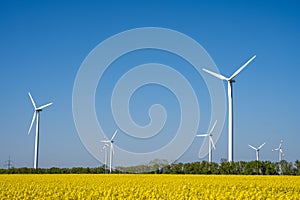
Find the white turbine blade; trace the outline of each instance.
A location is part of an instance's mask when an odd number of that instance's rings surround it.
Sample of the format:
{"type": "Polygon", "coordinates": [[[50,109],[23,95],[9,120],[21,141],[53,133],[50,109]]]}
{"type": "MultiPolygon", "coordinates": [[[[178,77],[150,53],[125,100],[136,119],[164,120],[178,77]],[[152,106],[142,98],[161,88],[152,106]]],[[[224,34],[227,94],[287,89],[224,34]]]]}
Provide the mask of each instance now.
{"type": "Polygon", "coordinates": [[[36,105],[29,91],[28,94],[35,109],[36,109],[36,105]]]}
{"type": "Polygon", "coordinates": [[[255,150],[256,150],[258,149],[252,146],[253,145],[248,145],[249,147],[255,150]]]}
{"type": "Polygon", "coordinates": [[[199,137],[205,137],[210,135],[208,134],[199,134],[195,136],[199,137]]]}
{"type": "Polygon", "coordinates": [[[283,143],[283,139],[282,140],[281,138],[280,143],[283,143]]]}
{"type": "Polygon", "coordinates": [[[106,143],[102,148],[102,150],[101,151],[107,148],[109,145],[106,143]]]}
{"type": "Polygon", "coordinates": [[[52,102],[50,103],[49,103],[45,105],[41,106],[38,108],[36,109],[41,110],[42,110],[42,109],[47,107],[53,104],[52,102]]]}
{"type": "Polygon", "coordinates": [[[209,136],[210,141],[212,145],[213,149],[216,149],[214,142],[211,136],[209,136]]]}
{"type": "Polygon", "coordinates": [[[227,78],[220,74],[218,74],[216,73],[203,68],[203,72],[204,71],[222,80],[229,80],[227,78]]]}
{"type": "Polygon", "coordinates": [[[257,148],[260,149],[267,143],[264,143],[257,148]]]}
{"type": "Polygon", "coordinates": [[[28,133],[29,134],[31,130],[33,124],[36,117],[36,112],[35,110],[33,116],[30,126],[28,133]]]}
{"type": "Polygon", "coordinates": [[[105,143],[109,143],[111,141],[107,140],[101,140],[101,142],[105,143]]]}
{"type": "Polygon", "coordinates": [[[213,131],[216,125],[217,121],[218,120],[216,120],[213,125],[209,132],[209,134],[210,136],[213,131]]]}
{"type": "Polygon", "coordinates": [[[102,147],[101,151],[102,153],[104,149],[105,151],[106,147],[104,145],[103,148],[102,147]]]}
{"type": "Polygon", "coordinates": [[[278,148],[281,148],[283,141],[284,140],[281,140],[278,148]]]}
{"type": "Polygon", "coordinates": [[[277,151],[281,148],[274,148],[276,149],[272,149],[272,151],[277,151]]]}
{"type": "Polygon", "coordinates": [[[281,149],[278,150],[283,154],[283,150],[281,149]]]}
{"type": "Polygon", "coordinates": [[[234,79],[249,63],[254,59],[255,59],[256,55],[255,55],[250,59],[236,71],[229,79],[230,80],[234,79]]]}
{"type": "Polygon", "coordinates": [[[116,130],[111,139],[111,141],[113,141],[118,131],[119,130],[116,130]]]}

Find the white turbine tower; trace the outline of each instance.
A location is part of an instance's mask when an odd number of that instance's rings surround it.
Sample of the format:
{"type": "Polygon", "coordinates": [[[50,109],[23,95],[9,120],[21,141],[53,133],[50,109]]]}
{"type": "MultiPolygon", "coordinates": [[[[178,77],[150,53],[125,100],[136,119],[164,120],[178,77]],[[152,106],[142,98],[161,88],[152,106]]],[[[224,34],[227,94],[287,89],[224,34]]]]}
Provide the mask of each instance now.
{"type": "Polygon", "coordinates": [[[101,152],[104,151],[104,170],[106,174],[107,166],[108,157],[107,152],[107,148],[110,146],[106,143],[108,142],[104,142],[104,145],[101,151],[101,152]]]}
{"type": "Polygon", "coordinates": [[[115,138],[118,131],[117,129],[113,135],[110,140],[107,139],[100,141],[106,144],[109,144],[110,150],[110,156],[109,160],[110,158],[110,162],[109,165],[110,163],[109,169],[111,174],[112,170],[112,163],[113,159],[114,149],[113,142],[114,144],[114,138],[115,138]]]}
{"type": "Polygon", "coordinates": [[[259,161],[259,152],[261,148],[266,144],[265,143],[261,144],[258,148],[253,147],[252,145],[248,145],[248,146],[256,151],[256,160],[259,161]]]}
{"type": "Polygon", "coordinates": [[[212,134],[216,125],[217,121],[215,121],[215,122],[210,130],[207,134],[199,134],[195,136],[200,137],[207,137],[209,138],[208,142],[209,140],[209,153],[208,162],[211,163],[212,161],[212,148],[215,149],[215,145],[213,140],[212,138],[212,134]]]}
{"type": "Polygon", "coordinates": [[[256,56],[255,54],[254,56],[238,69],[232,76],[228,78],[220,74],[207,70],[208,69],[202,69],[206,72],[222,80],[227,81],[228,89],[228,132],[228,160],[229,162],[233,161],[233,106],[233,102],[232,97],[233,99],[232,92],[232,83],[235,82],[234,78],[253,60],[256,56]]]}
{"type": "Polygon", "coordinates": [[[39,139],[39,127],[40,113],[42,110],[43,109],[51,105],[53,103],[49,103],[44,105],[37,108],[35,103],[30,93],[28,93],[29,96],[34,107],[34,112],[33,116],[28,133],[29,134],[31,130],[32,126],[35,120],[36,122],[36,128],[35,143],[34,160],[34,169],[37,169],[38,167],[38,157],[39,139]]]}
{"type": "Polygon", "coordinates": [[[272,151],[279,151],[279,163],[282,159],[282,156],[284,156],[284,153],[282,149],[283,140],[281,140],[279,145],[278,148],[272,149],[272,151]]]}

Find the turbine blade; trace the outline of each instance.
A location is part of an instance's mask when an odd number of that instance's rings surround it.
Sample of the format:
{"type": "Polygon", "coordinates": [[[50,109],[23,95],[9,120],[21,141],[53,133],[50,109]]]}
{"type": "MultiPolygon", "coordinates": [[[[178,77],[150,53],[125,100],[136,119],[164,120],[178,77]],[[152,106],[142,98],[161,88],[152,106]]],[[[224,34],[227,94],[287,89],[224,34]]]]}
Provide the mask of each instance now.
{"type": "Polygon", "coordinates": [[[264,143],[257,148],[260,149],[267,143],[264,143]]]}
{"type": "Polygon", "coordinates": [[[280,143],[283,143],[283,139],[282,140],[281,138],[280,143]]]}
{"type": "Polygon", "coordinates": [[[213,149],[216,149],[214,142],[211,136],[209,136],[210,141],[212,145],[213,149]]]}
{"type": "Polygon", "coordinates": [[[41,106],[38,108],[36,109],[41,110],[42,110],[42,109],[47,107],[53,104],[52,102],[50,103],[49,103],[45,105],[41,106]]]}
{"type": "Polygon", "coordinates": [[[204,71],[222,80],[229,80],[227,78],[220,74],[218,74],[216,73],[203,68],[203,72],[204,71]]]}
{"type": "Polygon", "coordinates": [[[218,120],[216,120],[213,125],[210,131],[209,130],[209,134],[210,136],[213,131],[216,125],[217,121],[218,120]]]}
{"type": "Polygon", "coordinates": [[[36,117],[36,112],[35,110],[33,116],[30,126],[28,133],[29,134],[31,130],[33,124],[36,117]]]}
{"type": "Polygon", "coordinates": [[[36,105],[29,91],[28,94],[35,109],[36,109],[36,105]]]}
{"type": "Polygon", "coordinates": [[[249,147],[255,150],[258,150],[256,148],[251,145],[248,145],[249,147]]]}
{"type": "Polygon", "coordinates": [[[256,55],[255,55],[250,59],[236,71],[229,79],[230,80],[234,79],[249,63],[254,59],[255,59],[256,55]]]}
{"type": "Polygon", "coordinates": [[[205,137],[210,135],[208,134],[198,134],[195,136],[200,137],[205,137]]]}
{"type": "Polygon", "coordinates": [[[111,141],[113,141],[118,131],[118,128],[113,135],[111,139],[111,141]]]}
{"type": "Polygon", "coordinates": [[[283,140],[280,140],[280,143],[278,148],[282,148],[281,147],[283,143],[283,140]]]}
{"type": "Polygon", "coordinates": [[[281,148],[274,148],[276,149],[272,149],[272,151],[277,151],[281,148]]]}
{"type": "Polygon", "coordinates": [[[101,142],[105,143],[109,143],[111,141],[107,140],[101,140],[101,142]]]}
{"type": "Polygon", "coordinates": [[[105,143],[102,148],[102,150],[106,149],[109,145],[106,143],[105,143]]]}
{"type": "Polygon", "coordinates": [[[279,149],[280,153],[284,154],[283,153],[283,150],[281,149],[279,149]]]}

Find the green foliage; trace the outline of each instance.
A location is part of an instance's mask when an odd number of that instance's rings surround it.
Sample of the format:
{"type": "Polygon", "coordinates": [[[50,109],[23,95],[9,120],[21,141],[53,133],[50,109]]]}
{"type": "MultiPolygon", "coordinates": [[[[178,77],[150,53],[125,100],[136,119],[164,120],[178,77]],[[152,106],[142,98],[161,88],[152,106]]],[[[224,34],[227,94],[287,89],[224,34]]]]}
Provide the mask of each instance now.
{"type": "MultiPolygon", "coordinates": [[[[300,161],[296,160],[294,164],[290,162],[283,160],[279,162],[274,163],[269,161],[253,161],[247,162],[243,161],[233,162],[229,162],[222,158],[220,164],[212,162],[211,164],[206,161],[187,163],[174,163],[168,164],[168,162],[155,160],[146,165],[142,165],[127,167],[118,167],[111,173],[138,173],[173,174],[230,174],[253,175],[300,175],[300,161]]],[[[104,165],[96,168],[85,168],[81,167],[65,168],[61,168],[55,167],[44,169],[41,168],[36,170],[32,168],[25,168],[27,167],[20,168],[0,169],[0,174],[69,174],[97,174],[110,173],[106,170],[104,165]]]]}

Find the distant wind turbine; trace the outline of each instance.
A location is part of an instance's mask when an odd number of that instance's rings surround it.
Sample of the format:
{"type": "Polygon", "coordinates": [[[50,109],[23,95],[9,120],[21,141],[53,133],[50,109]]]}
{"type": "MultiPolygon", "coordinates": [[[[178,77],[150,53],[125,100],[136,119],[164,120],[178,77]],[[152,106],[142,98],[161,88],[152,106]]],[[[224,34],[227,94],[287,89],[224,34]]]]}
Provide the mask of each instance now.
{"type": "Polygon", "coordinates": [[[259,152],[261,148],[266,144],[265,143],[261,144],[258,148],[253,147],[252,145],[248,145],[248,146],[256,151],[256,160],[259,161],[259,152]]]}
{"type": "Polygon", "coordinates": [[[229,162],[233,161],[233,106],[233,102],[232,97],[233,99],[232,92],[232,83],[235,82],[234,78],[250,63],[254,58],[255,60],[256,55],[254,55],[254,56],[238,69],[232,76],[228,78],[220,74],[210,71],[206,69],[202,69],[206,72],[222,80],[227,81],[228,89],[228,132],[228,160],[229,162]]]}
{"type": "Polygon", "coordinates": [[[217,121],[218,120],[216,120],[209,132],[206,134],[199,134],[195,136],[200,137],[207,137],[209,138],[208,142],[209,140],[209,153],[208,162],[211,163],[212,161],[212,148],[215,149],[215,145],[213,140],[212,138],[212,134],[216,125],[217,121]]]}
{"type": "Polygon", "coordinates": [[[29,96],[34,107],[34,112],[33,116],[28,133],[29,134],[31,130],[32,126],[35,120],[36,122],[36,129],[35,144],[34,161],[34,169],[37,169],[38,167],[38,157],[39,139],[39,127],[40,113],[42,110],[43,109],[53,104],[51,103],[49,103],[45,105],[41,106],[37,108],[35,103],[30,93],[28,93],[29,96]]]}
{"type": "Polygon", "coordinates": [[[284,156],[284,153],[282,149],[283,140],[280,140],[280,143],[278,147],[274,149],[271,150],[274,151],[278,151],[279,153],[279,163],[282,159],[282,156],[284,156]]]}
{"type": "Polygon", "coordinates": [[[112,170],[112,164],[113,160],[114,148],[113,144],[114,142],[114,138],[115,138],[118,131],[117,129],[113,135],[110,140],[106,139],[105,139],[100,142],[106,143],[104,144],[109,144],[110,150],[110,162],[109,165],[110,163],[109,169],[111,174],[112,170]]]}
{"type": "Polygon", "coordinates": [[[108,156],[107,153],[107,148],[109,148],[109,145],[105,142],[104,141],[104,145],[101,151],[101,152],[104,151],[104,163],[105,161],[104,166],[105,173],[106,173],[107,167],[108,156]]]}

